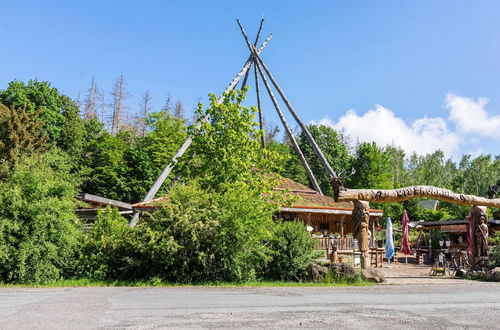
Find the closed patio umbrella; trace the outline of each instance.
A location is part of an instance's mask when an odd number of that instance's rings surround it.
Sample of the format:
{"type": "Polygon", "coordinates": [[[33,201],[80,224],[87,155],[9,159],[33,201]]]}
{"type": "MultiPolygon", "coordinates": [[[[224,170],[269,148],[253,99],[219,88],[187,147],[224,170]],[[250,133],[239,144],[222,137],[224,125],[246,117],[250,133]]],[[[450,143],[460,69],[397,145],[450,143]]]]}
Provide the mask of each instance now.
{"type": "Polygon", "coordinates": [[[386,252],[386,257],[389,261],[394,255],[394,248],[393,233],[393,229],[392,222],[390,217],[387,218],[386,227],[386,248],[385,246],[386,252]]]}
{"type": "MultiPolygon", "coordinates": [[[[409,241],[409,219],[406,209],[403,214],[402,225],[402,234],[403,232],[402,239],[402,245],[401,252],[405,255],[413,254],[412,253],[409,241]]],[[[407,260],[406,258],[406,262],[407,264],[407,260]]]]}
{"type": "Polygon", "coordinates": [[[412,253],[409,241],[409,219],[406,209],[403,214],[402,225],[402,234],[403,232],[402,239],[402,247],[401,252],[406,255],[411,254],[413,254],[412,253]]]}

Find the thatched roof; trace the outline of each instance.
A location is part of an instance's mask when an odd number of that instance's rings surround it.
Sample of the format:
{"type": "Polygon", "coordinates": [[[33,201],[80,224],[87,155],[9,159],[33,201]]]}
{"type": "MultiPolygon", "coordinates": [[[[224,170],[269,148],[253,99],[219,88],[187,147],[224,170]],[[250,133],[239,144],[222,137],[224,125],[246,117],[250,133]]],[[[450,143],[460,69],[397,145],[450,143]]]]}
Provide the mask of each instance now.
{"type": "Polygon", "coordinates": [[[327,196],[321,195],[316,191],[311,189],[304,185],[287,178],[281,178],[278,187],[274,190],[288,192],[299,199],[294,203],[293,207],[302,206],[327,207],[339,208],[346,209],[353,209],[353,202],[337,202],[332,198],[327,196]]]}

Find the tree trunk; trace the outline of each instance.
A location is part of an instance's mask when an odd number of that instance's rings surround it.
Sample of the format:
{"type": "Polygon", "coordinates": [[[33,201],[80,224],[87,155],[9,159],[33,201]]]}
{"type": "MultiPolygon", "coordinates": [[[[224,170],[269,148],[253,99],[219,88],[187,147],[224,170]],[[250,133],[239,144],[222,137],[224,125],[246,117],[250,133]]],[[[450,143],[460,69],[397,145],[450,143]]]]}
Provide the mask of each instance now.
{"type": "Polygon", "coordinates": [[[412,186],[403,188],[390,190],[364,189],[351,189],[338,192],[338,201],[346,201],[363,200],[375,202],[399,202],[419,197],[424,197],[433,198],[457,204],[468,205],[479,205],[500,208],[500,198],[494,199],[489,199],[472,195],[458,194],[446,189],[429,186],[412,186]]]}

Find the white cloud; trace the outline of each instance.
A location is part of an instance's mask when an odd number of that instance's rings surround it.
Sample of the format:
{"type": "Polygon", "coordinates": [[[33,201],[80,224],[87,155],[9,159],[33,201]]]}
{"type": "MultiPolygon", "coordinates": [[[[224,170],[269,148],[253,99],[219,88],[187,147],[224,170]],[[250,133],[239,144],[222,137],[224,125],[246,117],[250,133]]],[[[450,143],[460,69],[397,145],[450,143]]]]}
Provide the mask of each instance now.
{"type": "Polygon", "coordinates": [[[478,98],[477,100],[470,98],[458,96],[451,92],[446,95],[446,105],[450,112],[449,119],[454,122],[458,131],[469,134],[476,134],[487,137],[496,137],[500,136],[500,115],[494,116],[490,116],[484,108],[488,102],[488,98],[478,98]]]}
{"type": "Polygon", "coordinates": [[[331,126],[337,130],[342,130],[353,139],[362,142],[370,142],[374,141],[378,144],[383,146],[392,144],[397,145],[404,149],[408,154],[415,152],[422,155],[441,149],[448,157],[457,151],[460,144],[460,138],[455,132],[449,131],[445,118],[430,118],[426,117],[414,120],[409,126],[403,119],[398,117],[390,110],[379,105],[376,105],[374,110],[370,110],[361,116],[357,114],[355,110],[350,110],[336,122],[327,117],[322,119],[317,123],[331,126]]]}

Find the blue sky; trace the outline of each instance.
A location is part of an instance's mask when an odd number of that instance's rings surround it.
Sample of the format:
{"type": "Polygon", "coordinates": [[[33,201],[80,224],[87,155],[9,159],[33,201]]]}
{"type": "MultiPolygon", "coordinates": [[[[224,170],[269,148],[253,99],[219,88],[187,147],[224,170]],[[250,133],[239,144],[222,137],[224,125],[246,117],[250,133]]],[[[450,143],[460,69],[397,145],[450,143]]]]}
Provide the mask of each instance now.
{"type": "MultiPolygon", "coordinates": [[[[131,97],[127,101],[130,112],[134,112],[144,91],[150,90],[155,108],[161,108],[169,92],[175,100],[180,99],[189,111],[210,92],[220,93],[241,67],[249,54],[234,19],[240,18],[252,39],[262,16],[266,19],[263,34],[273,33],[273,39],[261,55],[304,120],[325,123],[345,131],[353,140],[400,144],[405,150],[425,153],[440,148],[455,158],[464,153],[499,153],[500,128],[500,2],[496,1],[267,1],[94,1],[5,1],[1,3],[0,35],[3,47],[0,55],[0,89],[14,79],[33,79],[46,80],[71,97],[84,96],[92,77],[96,79],[98,86],[108,92],[118,75],[124,74],[131,97]]],[[[268,122],[278,123],[270,103],[266,101],[264,112],[268,122]]],[[[256,104],[251,90],[248,103],[256,104]]]]}

